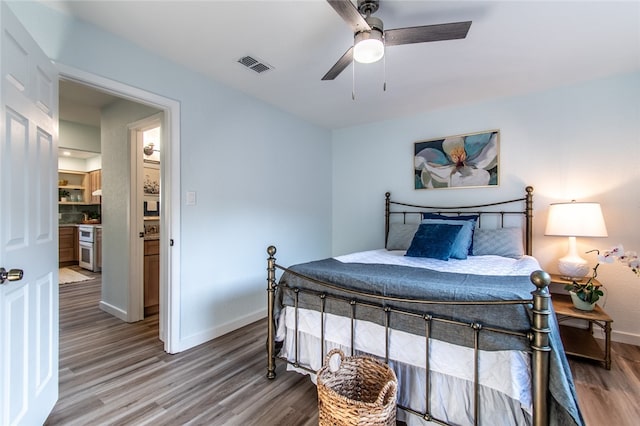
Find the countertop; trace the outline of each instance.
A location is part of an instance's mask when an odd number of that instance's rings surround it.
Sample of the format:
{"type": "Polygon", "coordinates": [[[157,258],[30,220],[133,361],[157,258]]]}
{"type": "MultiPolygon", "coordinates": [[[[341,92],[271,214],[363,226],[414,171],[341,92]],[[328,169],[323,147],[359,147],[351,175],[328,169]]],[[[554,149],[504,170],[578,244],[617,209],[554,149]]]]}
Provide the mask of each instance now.
{"type": "MultiPolygon", "coordinates": [[[[69,227],[88,226],[92,226],[96,228],[102,228],[102,224],[84,224],[80,223],[82,224],[59,224],[59,228],[69,227]]],[[[151,234],[145,234],[143,238],[144,238],[145,241],[150,240],[158,240],[161,234],[157,233],[153,233],[151,234]]]]}

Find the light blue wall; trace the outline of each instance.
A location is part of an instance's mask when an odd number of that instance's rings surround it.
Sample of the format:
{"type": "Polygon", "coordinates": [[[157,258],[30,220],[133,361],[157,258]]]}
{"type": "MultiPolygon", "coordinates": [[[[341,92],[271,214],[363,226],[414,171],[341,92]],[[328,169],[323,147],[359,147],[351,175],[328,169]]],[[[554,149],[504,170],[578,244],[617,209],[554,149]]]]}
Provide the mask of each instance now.
{"type": "Polygon", "coordinates": [[[60,120],[59,123],[59,147],[64,148],[100,153],[101,149],[100,130],[99,128],[82,124],[60,120]]]}
{"type": "Polygon", "coordinates": [[[265,313],[266,246],[276,244],[279,250],[278,261],[283,264],[329,256],[331,248],[331,131],[307,123],[291,115],[145,51],[123,40],[34,2],[10,2],[10,7],[40,45],[54,61],[179,101],[181,110],[181,249],[181,287],[182,313],[180,339],[191,342],[203,341],[229,326],[265,313]],[[185,206],[185,191],[197,191],[197,206],[185,206]]]}
{"type": "MultiPolygon", "coordinates": [[[[562,239],[543,236],[548,203],[573,199],[601,202],[610,233],[608,239],[580,239],[578,249],[605,248],[620,242],[640,252],[637,218],[640,214],[640,174],[637,164],[640,153],[640,74],[631,74],[538,93],[334,131],[318,128],[263,103],[160,58],[90,26],[73,21],[36,3],[9,4],[48,54],[59,62],[177,100],[181,103],[181,142],[182,191],[198,191],[198,205],[182,207],[182,338],[197,340],[249,313],[262,309],[264,298],[264,249],[269,243],[279,246],[278,262],[284,264],[383,245],[383,193],[390,190],[397,199],[432,203],[471,202],[522,196],[524,185],[535,186],[534,253],[544,268],[553,272],[554,262],[567,249],[562,239]],[[413,143],[420,140],[492,129],[501,129],[499,188],[413,191],[413,143]]],[[[608,287],[607,311],[615,318],[614,338],[640,342],[640,328],[636,315],[640,284],[630,272],[613,264],[598,270],[608,287]]]]}
{"type": "Polygon", "coordinates": [[[101,302],[118,311],[127,312],[129,299],[129,274],[128,263],[131,256],[130,249],[128,228],[130,220],[131,172],[131,149],[129,141],[129,124],[158,113],[157,109],[122,99],[112,103],[101,110],[101,123],[100,127],[102,143],[102,222],[103,226],[102,251],[102,285],[101,302]]]}
{"type": "MultiPolygon", "coordinates": [[[[566,253],[566,239],[543,236],[549,203],[574,199],[601,202],[609,234],[605,239],[578,239],[579,249],[586,251],[593,248],[606,249],[621,242],[629,250],[640,251],[640,232],[637,225],[640,207],[640,73],[635,73],[533,94],[417,115],[411,117],[333,131],[333,254],[383,247],[383,208],[385,191],[391,191],[394,199],[408,202],[451,205],[522,197],[526,185],[534,185],[534,253],[545,269],[555,272],[555,260],[566,253]],[[496,188],[413,190],[413,145],[415,141],[500,128],[500,186],[496,188]]],[[[637,320],[637,301],[640,297],[640,280],[622,265],[607,265],[597,270],[609,289],[606,309],[614,318],[614,335],[619,339],[640,343],[640,324],[637,320]]],[[[596,258],[585,256],[594,265],[596,258]]]]}

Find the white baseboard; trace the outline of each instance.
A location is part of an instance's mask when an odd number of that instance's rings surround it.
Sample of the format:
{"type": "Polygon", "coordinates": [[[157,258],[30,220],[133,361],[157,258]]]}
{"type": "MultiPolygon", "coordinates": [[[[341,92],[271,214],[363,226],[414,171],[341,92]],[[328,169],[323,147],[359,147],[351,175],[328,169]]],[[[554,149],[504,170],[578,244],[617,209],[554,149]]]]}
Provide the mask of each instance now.
{"type": "MultiPolygon", "coordinates": [[[[177,352],[183,351],[199,345],[238,329],[245,326],[262,319],[266,317],[267,313],[266,309],[262,309],[248,314],[242,317],[221,325],[212,328],[203,332],[184,338],[180,338],[178,345],[177,352]]],[[[265,327],[265,340],[267,333],[265,327]]]]}
{"type": "MultiPolygon", "coordinates": [[[[614,330],[611,331],[611,339],[613,342],[617,342],[639,346],[640,346],[640,335],[626,332],[618,331],[614,330]]],[[[605,336],[603,331],[597,328],[594,328],[594,337],[604,340],[605,336]]]]}
{"type": "Polygon", "coordinates": [[[123,310],[105,302],[101,300],[99,304],[100,309],[126,322],[127,322],[127,312],[123,310]]]}
{"type": "Polygon", "coordinates": [[[611,337],[612,341],[618,342],[640,346],[640,335],[620,331],[612,330],[611,337]]]}

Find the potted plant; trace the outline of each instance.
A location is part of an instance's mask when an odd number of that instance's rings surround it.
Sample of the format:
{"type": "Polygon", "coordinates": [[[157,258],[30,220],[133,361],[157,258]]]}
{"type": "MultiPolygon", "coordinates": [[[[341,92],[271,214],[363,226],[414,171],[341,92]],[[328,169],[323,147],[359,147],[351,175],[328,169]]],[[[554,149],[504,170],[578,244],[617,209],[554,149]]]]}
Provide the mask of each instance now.
{"type": "Polygon", "coordinates": [[[594,266],[592,274],[586,282],[579,282],[574,280],[572,283],[565,286],[565,290],[569,291],[574,307],[581,310],[590,311],[594,309],[596,303],[604,293],[600,287],[595,285],[593,281],[597,276],[597,270],[599,263],[594,266]]]}
{"type": "Polygon", "coordinates": [[[70,194],[69,191],[68,191],[64,189],[59,189],[59,200],[62,202],[66,202],[67,200],[67,196],[68,198],[70,194]]]}
{"type": "Polygon", "coordinates": [[[568,290],[571,296],[574,307],[581,310],[590,311],[594,309],[596,303],[604,293],[600,287],[595,285],[594,281],[597,276],[597,272],[600,262],[607,263],[612,263],[617,259],[622,263],[630,267],[635,274],[640,276],[640,260],[636,252],[625,252],[621,244],[607,251],[601,255],[599,250],[595,249],[585,253],[597,252],[598,258],[598,262],[593,268],[592,273],[588,280],[584,282],[573,281],[572,283],[565,286],[565,290],[568,290]]]}

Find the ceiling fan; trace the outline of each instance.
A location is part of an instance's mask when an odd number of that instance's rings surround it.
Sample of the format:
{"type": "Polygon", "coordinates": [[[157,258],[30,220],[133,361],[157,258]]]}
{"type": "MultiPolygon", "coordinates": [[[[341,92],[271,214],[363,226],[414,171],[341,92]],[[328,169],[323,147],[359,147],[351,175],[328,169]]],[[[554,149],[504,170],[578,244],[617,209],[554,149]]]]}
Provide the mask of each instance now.
{"type": "Polygon", "coordinates": [[[371,15],[379,9],[379,0],[357,0],[357,7],[349,0],[326,0],[354,31],[354,45],[347,50],[342,56],[322,78],[322,80],[333,80],[354,60],[363,63],[374,63],[383,57],[385,47],[390,46],[465,38],[471,25],[472,21],[450,23],[403,28],[384,30],[382,20],[371,15]]]}

